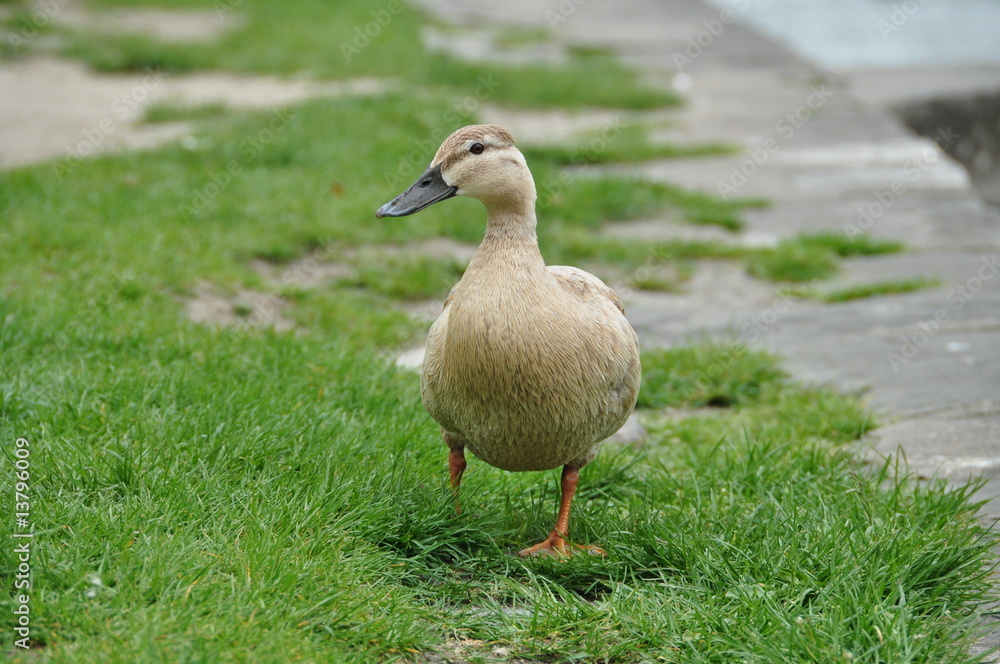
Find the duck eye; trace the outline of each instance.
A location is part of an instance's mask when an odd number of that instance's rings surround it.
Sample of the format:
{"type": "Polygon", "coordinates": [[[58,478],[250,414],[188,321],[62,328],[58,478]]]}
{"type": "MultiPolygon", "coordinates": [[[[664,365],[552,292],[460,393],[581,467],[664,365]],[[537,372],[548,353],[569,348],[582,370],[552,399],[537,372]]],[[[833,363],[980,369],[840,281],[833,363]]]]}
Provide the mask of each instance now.
{"type": "Polygon", "coordinates": [[[469,149],[471,153],[476,155],[480,154],[484,151],[485,147],[482,143],[477,142],[471,145],[469,149]]]}

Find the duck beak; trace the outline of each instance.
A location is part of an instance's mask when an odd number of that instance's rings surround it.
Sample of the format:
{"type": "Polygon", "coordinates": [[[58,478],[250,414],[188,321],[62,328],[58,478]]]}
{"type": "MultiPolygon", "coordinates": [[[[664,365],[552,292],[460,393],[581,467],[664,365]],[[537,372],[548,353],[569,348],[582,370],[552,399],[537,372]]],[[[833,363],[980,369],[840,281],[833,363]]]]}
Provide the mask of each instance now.
{"type": "Polygon", "coordinates": [[[376,217],[398,217],[413,214],[435,203],[456,196],[457,188],[446,183],[441,173],[440,164],[429,168],[409,188],[376,211],[376,217]]]}

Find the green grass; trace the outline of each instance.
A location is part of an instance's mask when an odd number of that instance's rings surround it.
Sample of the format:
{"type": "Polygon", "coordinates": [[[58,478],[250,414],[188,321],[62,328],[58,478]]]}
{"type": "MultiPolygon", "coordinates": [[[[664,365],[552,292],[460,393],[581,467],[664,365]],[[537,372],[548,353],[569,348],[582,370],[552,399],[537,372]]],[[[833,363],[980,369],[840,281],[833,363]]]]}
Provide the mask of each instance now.
{"type": "Polygon", "coordinates": [[[0,22],[0,27],[4,32],[4,37],[0,51],[0,56],[12,57],[26,52],[34,39],[40,35],[49,34],[52,30],[52,24],[50,14],[44,10],[40,11],[27,3],[13,0],[5,0],[2,4],[10,5],[7,13],[0,22]]]}
{"type": "Polygon", "coordinates": [[[60,55],[82,60],[98,72],[107,73],[158,71],[170,74],[186,73],[203,68],[206,63],[201,53],[208,47],[199,44],[189,45],[173,42],[162,42],[144,34],[116,33],[97,36],[93,33],[85,31],[63,31],[65,45],[60,48],[60,55]]]}
{"type": "Polygon", "coordinates": [[[528,163],[535,175],[539,196],[537,210],[540,219],[566,221],[572,224],[596,228],[608,221],[623,221],[674,211],[681,220],[689,223],[717,225],[732,231],[739,230],[744,225],[739,215],[741,209],[761,205],[760,201],[750,199],[723,201],[711,194],[685,189],[681,187],[627,176],[610,176],[592,177],[574,176],[536,159],[528,163]],[[584,206],[579,203],[584,200],[592,200],[596,205],[584,206]]]}
{"type": "Polygon", "coordinates": [[[747,263],[747,268],[750,274],[765,280],[784,282],[803,282],[832,276],[838,269],[838,262],[834,253],[821,246],[803,244],[793,240],[782,240],[776,248],[760,250],[751,255],[747,263]]]}
{"type": "Polygon", "coordinates": [[[803,246],[824,248],[841,257],[878,255],[901,252],[904,247],[903,243],[898,241],[876,238],[868,234],[849,235],[841,232],[828,231],[809,234],[802,234],[796,238],[797,242],[803,246]]]}
{"type": "Polygon", "coordinates": [[[714,224],[736,232],[742,227],[739,210],[766,205],[764,201],[757,199],[736,199],[724,201],[714,195],[633,177],[605,175],[601,177],[578,176],[564,167],[617,162],[637,162],[651,159],[697,156],[727,152],[729,148],[723,145],[710,143],[687,146],[651,143],[644,128],[614,124],[590,138],[584,137],[573,144],[524,147],[523,152],[535,176],[539,195],[538,215],[542,218],[563,218],[578,224],[597,226],[604,222],[642,217],[674,209],[682,220],[695,224],[714,224]],[[580,207],[579,200],[595,199],[601,203],[600,207],[580,207]]]}
{"type": "Polygon", "coordinates": [[[637,408],[720,406],[731,406],[758,399],[768,389],[781,384],[787,377],[775,358],[766,353],[719,342],[709,342],[679,348],[646,352],[643,356],[643,382],[637,408]]]}
{"type": "Polygon", "coordinates": [[[642,110],[653,109],[680,104],[681,98],[670,90],[648,87],[641,84],[637,73],[624,67],[613,57],[606,55],[582,56],[571,57],[564,65],[533,65],[518,67],[495,64],[470,64],[441,55],[427,57],[428,67],[426,71],[417,73],[428,85],[443,85],[470,92],[474,97],[487,96],[492,101],[531,107],[565,107],[572,108],[590,106],[642,110]]]}
{"type": "Polygon", "coordinates": [[[786,293],[793,296],[814,299],[824,302],[831,303],[843,302],[884,295],[907,293],[939,286],[941,282],[937,277],[913,277],[856,284],[835,289],[825,290],[796,288],[786,289],[786,293]]]}
{"type": "MultiPolygon", "coordinates": [[[[455,516],[444,480],[444,447],[419,402],[418,378],[377,359],[346,324],[340,336],[305,327],[300,334],[230,333],[186,323],[170,299],[125,283],[90,304],[85,287],[67,275],[52,275],[56,283],[12,285],[8,274],[0,315],[4,367],[0,428],[8,441],[22,435],[31,439],[37,593],[32,622],[41,651],[17,661],[119,662],[181,660],[194,651],[209,659],[356,661],[391,660],[440,647],[450,635],[482,641],[481,658],[499,644],[520,656],[628,662],[651,656],[666,661],[841,661],[851,652],[857,661],[964,661],[958,648],[971,626],[971,608],[980,598],[991,541],[972,517],[968,490],[910,483],[890,466],[861,473],[838,443],[853,440],[873,424],[856,400],[825,390],[807,390],[786,380],[773,357],[721,344],[646,354],[648,406],[730,402],[735,408],[652,424],[652,440],[643,452],[609,451],[585,471],[574,522],[573,537],[608,548],[607,560],[520,561],[509,552],[545,533],[556,495],[552,474],[506,474],[472,461],[462,496],[464,515],[455,516]]],[[[0,613],[9,622],[11,599],[0,613]]]]}
{"type": "MultiPolygon", "coordinates": [[[[482,236],[482,206],[471,200],[449,201],[413,217],[376,221],[373,210],[397,193],[401,155],[429,153],[428,137],[451,131],[456,93],[425,92],[411,80],[390,95],[312,101],[281,112],[219,114],[191,140],[154,150],[0,171],[0,440],[4,504],[13,512],[11,442],[22,436],[31,441],[32,653],[4,648],[14,662],[378,662],[452,657],[448,639],[461,640],[470,661],[490,661],[500,646],[514,657],[587,662],[971,662],[963,648],[975,632],[995,540],[976,519],[971,486],[915,482],[889,465],[860,467],[852,444],[875,423],[857,397],[792,382],[775,357],[737,345],[701,342],[644,354],[643,405],[650,435],[642,450],[608,447],[583,473],[570,535],[608,550],[605,559],[522,560],[510,554],[547,534],[556,505],[556,473],[504,473],[471,459],[457,516],[446,481],[446,449],[420,402],[418,375],[393,367],[391,356],[426,333],[397,302],[439,294],[462,270],[452,263],[366,250],[446,236],[473,243],[482,236]],[[206,282],[224,293],[248,287],[285,297],[295,329],[281,334],[253,323],[255,311],[237,304],[243,325],[225,329],[191,323],[184,302],[206,282]],[[357,257],[350,280],[309,288],[310,257],[357,257]],[[269,259],[279,278],[269,283],[251,265],[269,259]]],[[[549,263],[599,262],[623,270],[704,258],[741,259],[755,251],[715,242],[635,242],[607,239],[598,232],[608,220],[637,218],[672,205],[696,216],[699,205],[633,180],[573,180],[544,207],[541,244],[549,263]]],[[[282,51],[293,22],[304,47],[336,49],[336,34],[318,46],[320,18],[363,19],[370,6],[300,4],[291,9],[248,4],[248,34],[232,37],[232,61],[298,69],[306,55],[282,51]],[[261,16],[272,16],[278,37],[265,36],[261,16]],[[258,35],[260,54],[240,45],[258,35]]],[[[0,578],[12,589],[18,560],[10,545],[0,555],[0,578]]],[[[0,632],[13,635],[15,598],[0,595],[0,632]]],[[[560,166],[554,157],[537,165],[543,183],[560,166]]],[[[403,34],[416,19],[407,12],[393,20],[403,34]]],[[[210,59],[193,48],[198,67],[210,59]]]]}
{"type": "Polygon", "coordinates": [[[670,292],[677,292],[681,290],[683,284],[689,280],[695,268],[691,262],[679,263],[673,274],[666,274],[654,270],[633,272],[628,278],[626,283],[632,288],[647,291],[670,292]]]}
{"type": "MultiPolygon", "coordinates": [[[[396,241],[419,227],[418,237],[448,234],[477,243],[483,230],[477,225],[450,222],[465,216],[482,217],[478,204],[450,203],[448,212],[426,212],[420,220],[378,224],[339,223],[344,219],[367,218],[369,210],[358,208],[356,201],[388,200],[419,174],[407,158],[426,159],[446,133],[475,118],[470,112],[486,101],[534,106],[604,106],[645,109],[673,105],[681,101],[673,93],[640,85],[637,72],[622,66],[609,53],[574,50],[564,66],[468,65],[441,54],[425,53],[420,45],[420,15],[405,6],[357,54],[343,45],[354,46],[357,26],[364,28],[383,7],[364,2],[333,3],[299,0],[278,10],[269,3],[249,1],[215,6],[223,22],[240,15],[216,41],[175,44],[136,34],[95,35],[63,31],[64,52],[108,72],[158,70],[175,73],[211,68],[253,73],[304,74],[321,77],[386,76],[399,80],[400,94],[370,103],[384,110],[337,125],[337,115],[320,122],[321,105],[309,108],[310,117],[297,126],[324,136],[334,127],[336,136],[323,144],[332,153],[328,164],[345,164],[334,151],[375,154],[374,146],[359,145],[378,122],[399,123],[398,115],[409,113],[399,131],[380,132],[390,140],[378,141],[379,172],[367,172],[360,188],[341,176],[350,170],[344,167],[334,173],[333,189],[353,188],[331,211],[333,221],[324,228],[296,229],[317,210],[295,215],[286,231],[246,236],[248,245],[238,252],[281,263],[298,257],[307,246],[322,246],[331,233],[345,246],[396,241]],[[381,181],[390,187],[366,197],[360,193],[381,181]]],[[[546,220],[545,250],[572,263],[594,252],[575,253],[558,229],[585,227],[597,232],[606,221],[635,219],[671,210],[690,223],[715,224],[734,230],[742,226],[738,211],[755,201],[721,201],[714,196],[630,178],[568,178],[563,170],[581,149],[590,161],[712,154],[728,148],[713,144],[684,147],[649,144],[643,128],[624,126],[613,133],[599,152],[590,143],[529,154],[540,192],[539,216],[546,220]]],[[[254,148],[244,139],[257,131],[216,104],[189,109],[163,103],[148,110],[147,122],[207,120],[230,131],[210,140],[219,140],[218,146],[169,158],[178,168],[219,175],[231,158],[254,148]]],[[[198,198],[214,182],[186,183],[167,177],[161,186],[194,193],[189,201],[172,202],[190,222],[214,227],[216,221],[243,216],[248,190],[257,186],[251,177],[239,177],[239,186],[227,187],[217,199],[198,198]]],[[[418,286],[408,265],[375,260],[363,275],[360,267],[352,283],[402,299],[436,295],[447,288],[439,278],[418,286]]],[[[254,160],[291,158],[295,150],[315,151],[314,138],[288,130],[254,160]]],[[[90,6],[97,10],[129,4],[113,0],[97,0],[90,6]]],[[[203,5],[175,0],[145,4],[195,8],[203,5]]],[[[646,247],[635,242],[636,266],[648,258],[646,247]]],[[[303,182],[287,182],[294,189],[319,186],[311,175],[303,182]]],[[[252,176],[266,177],[270,164],[252,165],[252,176]]],[[[332,170],[314,162],[312,173],[332,170]]]]}
{"type": "Polygon", "coordinates": [[[176,122],[187,121],[199,121],[220,118],[232,112],[225,103],[210,103],[193,106],[187,105],[179,105],[166,102],[154,103],[146,108],[142,121],[148,123],[176,122]]]}
{"type": "Polygon", "coordinates": [[[545,161],[560,165],[577,165],[643,161],[653,159],[704,156],[733,153],[734,147],[713,142],[682,145],[671,143],[651,142],[646,128],[640,126],[611,124],[606,128],[581,137],[573,145],[547,145],[526,147],[523,151],[530,164],[536,161],[545,161]]]}
{"type": "Polygon", "coordinates": [[[548,42],[551,38],[552,34],[551,30],[544,28],[507,27],[500,30],[496,36],[496,42],[501,45],[514,46],[543,43],[548,42]]]}
{"type": "Polygon", "coordinates": [[[731,199],[724,201],[704,192],[689,190],[671,185],[661,184],[665,196],[671,205],[680,211],[682,219],[695,225],[717,225],[731,231],[741,230],[744,225],[739,213],[745,208],[767,206],[767,202],[761,199],[731,199]]]}
{"type": "Polygon", "coordinates": [[[543,254],[548,264],[583,263],[601,265],[611,265],[628,272],[634,272],[645,267],[652,269],[664,267],[674,267],[681,276],[690,272],[689,262],[694,259],[715,259],[738,258],[746,255],[747,250],[741,246],[714,241],[698,241],[676,240],[654,241],[630,240],[604,236],[578,228],[569,228],[564,224],[556,222],[549,225],[539,233],[543,254]]]}
{"type": "Polygon", "coordinates": [[[758,250],[750,255],[747,262],[747,269],[753,275],[766,280],[782,282],[804,282],[830,277],[838,271],[838,257],[885,254],[901,251],[904,246],[900,242],[876,239],[868,235],[857,235],[852,237],[841,233],[823,232],[814,234],[801,234],[793,238],[781,240],[775,248],[758,250]]]}
{"type": "Polygon", "coordinates": [[[431,257],[421,254],[409,254],[385,257],[374,251],[357,259],[352,276],[340,280],[339,285],[346,287],[365,288],[392,298],[403,300],[424,300],[443,295],[461,278],[465,270],[465,266],[450,258],[431,257]]]}

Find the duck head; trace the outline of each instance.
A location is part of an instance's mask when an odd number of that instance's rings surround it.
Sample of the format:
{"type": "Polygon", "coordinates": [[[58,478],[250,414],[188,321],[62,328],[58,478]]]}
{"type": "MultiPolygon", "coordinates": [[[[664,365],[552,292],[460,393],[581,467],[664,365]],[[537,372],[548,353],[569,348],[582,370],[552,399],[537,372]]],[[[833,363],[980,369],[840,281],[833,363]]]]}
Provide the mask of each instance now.
{"type": "Polygon", "coordinates": [[[441,145],[427,170],[406,190],[378,209],[376,217],[396,217],[410,215],[440,201],[456,196],[467,196],[482,201],[490,211],[501,208],[532,212],[536,197],[534,182],[523,155],[514,145],[513,138],[505,129],[494,125],[470,125],[455,131],[441,145]]]}

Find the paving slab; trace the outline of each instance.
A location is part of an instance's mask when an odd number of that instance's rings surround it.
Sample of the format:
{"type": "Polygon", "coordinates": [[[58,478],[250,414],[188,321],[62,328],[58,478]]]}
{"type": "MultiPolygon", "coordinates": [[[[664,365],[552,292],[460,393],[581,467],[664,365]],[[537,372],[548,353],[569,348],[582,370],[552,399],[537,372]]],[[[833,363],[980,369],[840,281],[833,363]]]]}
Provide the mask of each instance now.
{"type": "Polygon", "coordinates": [[[191,134],[192,126],[184,122],[144,124],[142,120],[147,109],[158,103],[194,106],[216,103],[243,109],[279,108],[314,96],[376,93],[385,83],[369,78],[331,82],[319,82],[304,78],[285,78],[269,76],[245,76],[216,72],[171,75],[157,72],[112,75],[95,73],[82,63],[43,54],[0,64],[0,144],[0,169],[54,158],[68,163],[94,154],[114,150],[149,148],[191,134]]]}
{"type": "Polygon", "coordinates": [[[996,208],[988,205],[964,188],[951,190],[937,189],[926,190],[906,189],[903,195],[892,195],[884,188],[873,187],[867,190],[849,192],[818,206],[815,199],[807,197],[792,197],[782,200],[775,200],[766,208],[745,210],[742,216],[746,224],[743,236],[754,239],[749,244],[771,244],[792,232],[840,231],[847,233],[856,230],[879,238],[903,241],[907,247],[916,250],[938,250],[987,251],[1000,247],[1000,230],[996,208]]]}
{"type": "Polygon", "coordinates": [[[863,100],[867,103],[885,108],[933,99],[963,96],[1000,91],[1000,67],[993,65],[954,66],[934,66],[879,68],[867,68],[843,73],[842,78],[852,95],[863,100]]]}

